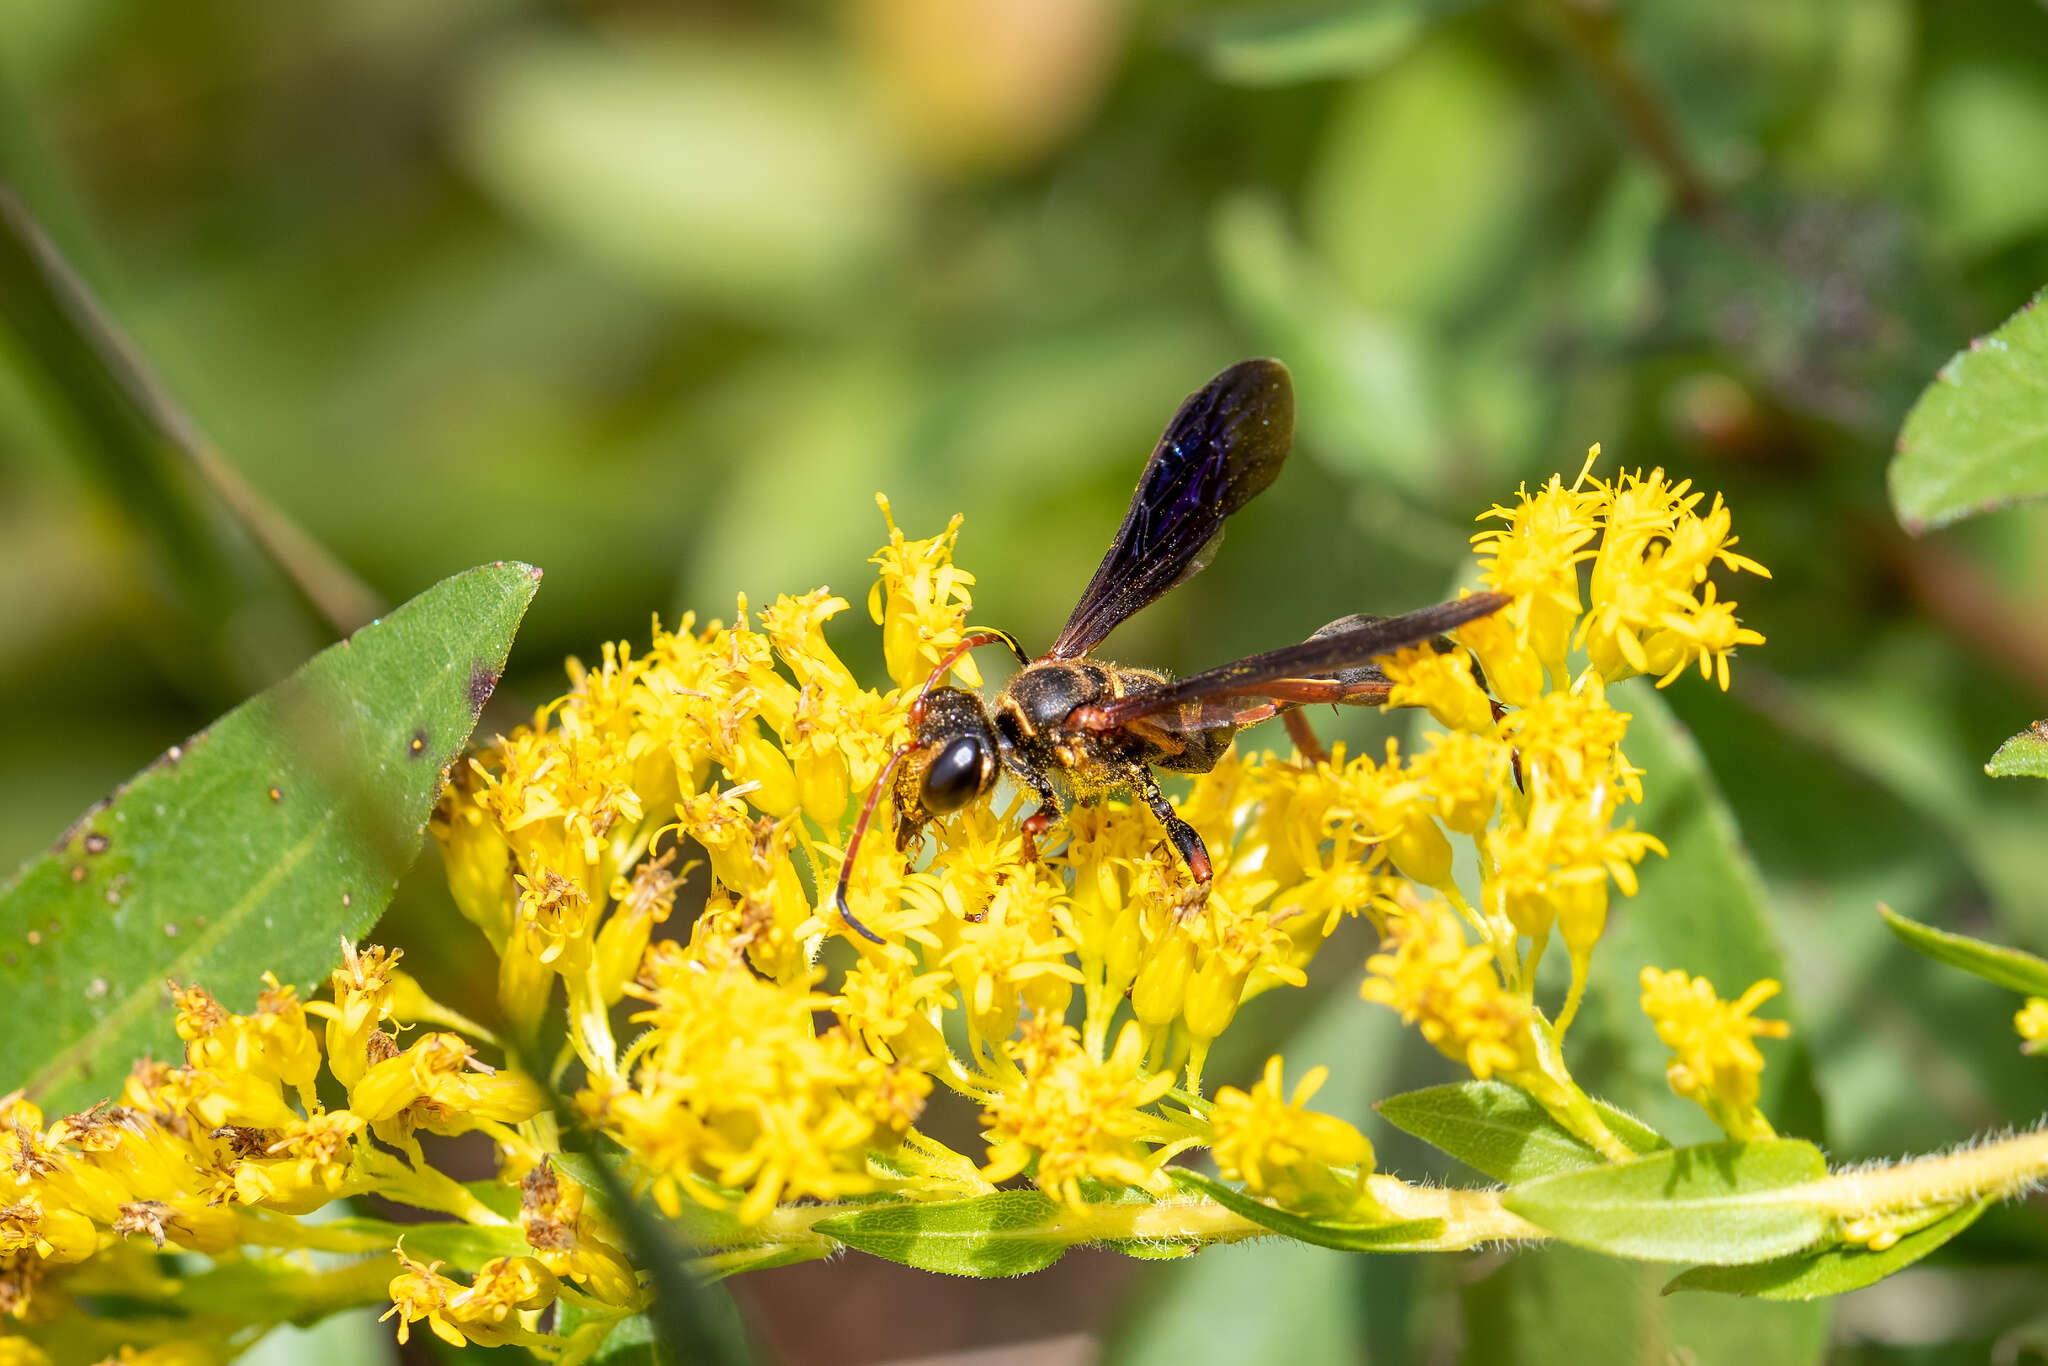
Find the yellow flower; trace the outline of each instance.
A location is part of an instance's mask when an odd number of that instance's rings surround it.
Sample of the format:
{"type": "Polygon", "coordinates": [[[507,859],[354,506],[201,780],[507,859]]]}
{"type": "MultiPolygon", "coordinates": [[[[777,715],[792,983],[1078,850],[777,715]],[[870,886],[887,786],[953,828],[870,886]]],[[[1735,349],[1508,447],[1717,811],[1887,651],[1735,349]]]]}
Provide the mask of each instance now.
{"type": "Polygon", "coordinates": [[[1420,706],[1426,708],[1442,725],[1453,730],[1477,732],[1489,730],[1494,719],[1492,701],[1474,678],[1467,653],[1460,649],[1439,651],[1433,643],[1403,649],[1381,660],[1381,668],[1393,685],[1386,703],[1388,707],[1420,706]]]}
{"type": "Polygon", "coordinates": [[[1763,643],[1760,634],[1737,626],[1730,605],[1717,603],[1715,586],[1706,579],[1713,566],[1769,577],[1762,565],[1732,550],[1731,518],[1718,496],[1704,518],[1696,512],[1703,495],[1691,489],[1690,481],[1669,482],[1661,469],[1647,475],[1624,473],[1610,486],[1603,486],[1608,502],[1603,535],[1591,577],[1593,605],[1579,631],[1594,666],[1609,683],[1641,673],[1660,674],[1659,686],[1667,685],[1695,661],[1725,689],[1728,681],[1727,656],[1737,645],[1763,643]]]}
{"type": "Polygon", "coordinates": [[[388,1143],[409,1144],[415,1131],[452,1134],[465,1132],[486,1123],[516,1123],[529,1119],[546,1107],[545,1097],[532,1080],[514,1071],[493,1069],[477,1060],[473,1046],[455,1034],[428,1033],[403,1052],[373,1064],[350,1090],[350,1109],[388,1143]]]}
{"type": "Polygon", "coordinates": [[[326,1055],[329,1069],[343,1085],[352,1088],[373,1061],[371,1036],[378,1033],[378,1026],[391,1015],[396,966],[402,951],[388,951],[372,945],[359,952],[353,941],[342,940],[343,964],[330,975],[333,1002],[315,1002],[307,1007],[308,1013],[324,1018],[326,1055]]]}
{"type": "Polygon", "coordinates": [[[543,1161],[530,1170],[521,1183],[520,1227],[529,1245],[535,1249],[538,1261],[554,1275],[576,1280],[594,1297],[614,1306],[636,1304],[639,1290],[634,1269],[613,1243],[614,1237],[586,1207],[584,1187],[559,1177],[551,1163],[543,1161]]]}
{"type": "MultiPolygon", "coordinates": [[[[0,1366],[52,1366],[52,1359],[36,1344],[29,1339],[11,1334],[0,1333],[0,1366]]],[[[4,1306],[0,1306],[0,1312],[4,1312],[4,1306]]]]}
{"type": "Polygon", "coordinates": [[[2048,1050],[2048,998],[2028,997],[2022,1009],[2015,1016],[2015,1027],[2023,1041],[2023,1052],[2033,1054],[2048,1050]]]}
{"type": "Polygon", "coordinates": [[[31,1198],[0,1206],[0,1253],[30,1251],[48,1262],[80,1262],[98,1250],[98,1236],[91,1220],[73,1210],[62,1208],[46,1208],[38,1200],[31,1198]]]}
{"type": "Polygon", "coordinates": [[[520,1310],[538,1310],[554,1302],[559,1289],[555,1277],[534,1258],[496,1258],[482,1265],[468,1286],[440,1274],[441,1261],[424,1265],[407,1256],[400,1247],[397,1254],[404,1269],[389,1285],[392,1307],[382,1318],[398,1317],[397,1341],[407,1343],[411,1324],[424,1321],[435,1336],[457,1349],[470,1343],[490,1347],[512,1344],[544,1345],[546,1338],[526,1328],[517,1317],[520,1310]]]}
{"type": "Polygon", "coordinates": [[[257,1139],[276,1137],[235,1162],[226,1180],[224,1196],[237,1202],[295,1214],[309,1213],[356,1190],[355,1138],[366,1125],[362,1117],[344,1109],[318,1114],[283,1129],[262,1134],[257,1139]]]}
{"type": "Polygon", "coordinates": [[[1417,1024],[1423,1037],[1447,1056],[1467,1066],[1476,1078],[1534,1070],[1536,1063],[1530,1032],[1534,1011],[1527,1000],[1504,991],[1492,965],[1494,956],[1486,946],[1469,944],[1454,915],[1441,902],[1408,895],[1388,912],[1381,950],[1367,961],[1368,975],[1360,990],[1363,998],[1395,1009],[1406,1023],[1417,1024]]]}
{"type": "Polygon", "coordinates": [[[1770,1125],[1756,1108],[1764,1060],[1753,1041],[1758,1038],[1783,1038],[1791,1032],[1788,1021],[1754,1019],[1751,1012],[1782,989],[1777,981],[1765,979],[1753,984],[1734,1002],[1720,1000],[1708,980],[1646,966],[1641,975],[1641,1007],[1654,1023],[1659,1038],[1674,1051],[1666,1075],[1673,1092],[1699,1103],[1732,1138],[1761,1139],[1774,1136],[1770,1125]]]}
{"type": "Polygon", "coordinates": [[[1271,1199],[1283,1207],[1309,1213],[1341,1216],[1355,1213],[1369,1201],[1364,1180],[1373,1171],[1373,1149],[1356,1127],[1337,1117],[1308,1110],[1304,1106],[1328,1078],[1328,1067],[1314,1067],[1300,1079],[1290,1099],[1284,1090],[1281,1058],[1269,1058],[1262,1077],[1248,1093],[1229,1086],[1218,1090],[1211,1119],[1215,1135],[1212,1150],[1224,1177],[1243,1181],[1250,1193],[1271,1199]]]}
{"type": "MultiPolygon", "coordinates": [[[[871,559],[880,569],[880,576],[869,595],[869,612],[882,629],[886,669],[899,688],[908,691],[921,688],[942,657],[961,639],[975,577],[952,564],[952,554],[962,520],[957,514],[939,537],[909,542],[894,522],[887,499],[878,495],[877,502],[889,527],[890,543],[871,559]]],[[[955,666],[955,672],[970,687],[978,686],[981,678],[970,660],[964,657],[955,666]]]]}
{"type": "MultiPolygon", "coordinates": [[[[1579,566],[1595,554],[1589,547],[1598,533],[1603,489],[1583,487],[1586,473],[1568,488],[1557,475],[1531,496],[1524,487],[1514,507],[1496,505],[1480,518],[1502,520],[1507,526],[1474,535],[1483,586],[1512,594],[1517,600],[1501,613],[1514,628],[1513,646],[1532,655],[1549,675],[1551,687],[1563,687],[1570,676],[1567,661],[1573,629],[1581,612],[1579,566]]],[[[1507,678],[1526,678],[1526,667],[1491,651],[1479,657],[1490,678],[1497,671],[1507,678]]],[[[1498,635],[1478,634],[1473,641],[1499,642],[1498,635]]],[[[1600,452],[1596,444],[1588,454],[1587,470],[1600,452]]]]}
{"type": "Polygon", "coordinates": [[[1159,1158],[1144,1145],[1168,1142],[1175,1132],[1165,1121],[1145,1111],[1172,1087],[1172,1073],[1146,1075],[1143,1065],[1144,1048],[1137,1025],[1127,1022],[1108,1058],[1097,1060],[1082,1050],[1078,1033],[1052,1016],[1034,1015],[1004,1050],[1017,1066],[1015,1079],[990,1100],[982,1116],[991,1144],[984,1177],[998,1182],[1019,1174],[1036,1156],[1035,1183],[1054,1198],[1074,1205],[1082,1202],[1081,1180],[1090,1179],[1116,1187],[1161,1188],[1156,1171],[1159,1158]]]}
{"type": "Polygon", "coordinates": [[[836,1198],[872,1190],[865,1153],[895,1136],[885,1117],[900,1113],[906,1103],[889,1068],[860,1048],[842,1028],[816,1034],[813,1017],[833,1004],[803,984],[784,986],[760,979],[728,945],[703,937],[688,948],[666,940],[650,947],[641,982],[628,990],[651,1007],[633,1018],[651,1028],[634,1044],[632,1082],[591,1083],[578,1101],[652,1176],[656,1200],[673,1216],[686,1196],[710,1208],[725,1208],[739,1191],[738,1217],[757,1223],[784,1197],[836,1198]]]}

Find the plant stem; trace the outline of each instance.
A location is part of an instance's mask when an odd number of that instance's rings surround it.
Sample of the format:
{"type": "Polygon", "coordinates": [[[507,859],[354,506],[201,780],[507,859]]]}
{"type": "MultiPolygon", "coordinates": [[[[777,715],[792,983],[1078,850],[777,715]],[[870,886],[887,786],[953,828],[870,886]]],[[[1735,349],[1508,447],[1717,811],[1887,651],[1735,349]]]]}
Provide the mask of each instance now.
{"type": "Polygon", "coordinates": [[[1626,49],[1616,11],[1609,0],[1549,0],[1541,7],[1554,18],[1566,44],[1600,84],[1633,140],[1661,173],[1680,212],[1698,221],[1713,218],[1717,209],[1715,193],[1691,157],[1662,100],[1626,49]]]}
{"type": "Polygon", "coordinates": [[[1839,1172],[1810,1188],[1816,1196],[1812,1206],[1843,1219],[1974,1199],[2010,1197],[2048,1178],[2048,1130],[2040,1129],[1944,1154],[1908,1160],[1889,1166],[1839,1172]]]}

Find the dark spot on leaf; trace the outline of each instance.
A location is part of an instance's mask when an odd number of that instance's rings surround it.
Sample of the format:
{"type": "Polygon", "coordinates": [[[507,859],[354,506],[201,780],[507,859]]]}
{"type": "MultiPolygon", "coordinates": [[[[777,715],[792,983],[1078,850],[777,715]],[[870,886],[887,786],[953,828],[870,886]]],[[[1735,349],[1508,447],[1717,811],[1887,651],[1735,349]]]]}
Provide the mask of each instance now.
{"type": "Polygon", "coordinates": [[[492,694],[499,680],[499,674],[484,663],[478,662],[473,666],[468,685],[467,694],[471,712],[479,712],[492,694]]]}
{"type": "Polygon", "coordinates": [[[428,732],[423,728],[415,732],[408,744],[408,753],[416,758],[425,751],[429,739],[428,732]]]}
{"type": "Polygon", "coordinates": [[[71,867],[69,875],[71,880],[75,883],[81,883],[87,879],[88,871],[84,865],[80,864],[71,867]]]}
{"type": "Polygon", "coordinates": [[[43,937],[39,931],[29,930],[25,937],[26,941],[30,947],[40,946],[43,937]]]}
{"type": "Polygon", "coordinates": [[[11,969],[19,966],[19,955],[9,950],[0,960],[6,967],[11,969]]]}
{"type": "Polygon", "coordinates": [[[268,789],[269,798],[274,803],[281,802],[283,795],[279,787],[273,786],[268,789]]]}
{"type": "Polygon", "coordinates": [[[83,842],[84,849],[90,855],[97,855],[105,853],[110,846],[110,839],[103,833],[95,831],[87,835],[83,842]]]}
{"type": "Polygon", "coordinates": [[[2037,739],[2048,740],[2048,719],[2034,721],[2029,729],[2037,739]]]}
{"type": "Polygon", "coordinates": [[[110,796],[98,800],[64,830],[53,846],[52,852],[61,853],[81,831],[87,828],[96,816],[111,806],[114,797],[110,796]]]}

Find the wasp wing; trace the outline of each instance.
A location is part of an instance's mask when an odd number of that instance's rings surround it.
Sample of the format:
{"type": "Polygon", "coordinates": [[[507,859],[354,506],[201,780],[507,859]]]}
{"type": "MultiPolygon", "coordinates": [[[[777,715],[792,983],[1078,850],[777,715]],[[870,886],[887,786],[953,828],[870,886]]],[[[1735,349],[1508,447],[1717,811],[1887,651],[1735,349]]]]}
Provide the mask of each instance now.
{"type": "Polygon", "coordinates": [[[1505,594],[1486,591],[1391,618],[1349,618],[1329,626],[1303,642],[1253,656],[1080,710],[1075,722],[1091,730],[1105,730],[1146,719],[1167,730],[1186,731],[1249,723],[1262,718],[1257,703],[1278,703],[1264,714],[1308,702],[1369,699],[1387,680],[1370,664],[1375,658],[1431,640],[1463,624],[1494,613],[1512,600],[1505,594]]]}
{"type": "Polygon", "coordinates": [[[1289,371],[1278,360],[1254,359],[1230,366],[1182,404],[1146,464],[1121,528],[1046,658],[1065,659],[1086,654],[1121,622],[1205,566],[1213,554],[1226,518],[1274,481],[1292,445],[1293,393],[1289,371]]]}

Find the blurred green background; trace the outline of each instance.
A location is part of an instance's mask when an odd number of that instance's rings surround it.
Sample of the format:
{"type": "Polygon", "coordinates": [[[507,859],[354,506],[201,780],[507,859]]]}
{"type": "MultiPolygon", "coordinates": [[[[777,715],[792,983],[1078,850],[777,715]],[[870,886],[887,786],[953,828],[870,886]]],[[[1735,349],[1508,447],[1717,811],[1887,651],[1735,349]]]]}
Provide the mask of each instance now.
{"type": "MultiPolygon", "coordinates": [[[[0,7],[0,169],[235,468],[390,603],[474,562],[519,557],[548,572],[488,725],[508,726],[559,688],[561,660],[692,606],[705,616],[824,582],[860,603],[885,490],[912,536],[963,510],[979,618],[1045,641],[1096,563],[1148,448],[1178,399],[1231,359],[1274,353],[1296,371],[1300,440],[1286,477],[1235,523],[1217,567],[1118,633],[1116,656],[1186,670],[1295,638],[1336,616],[1434,601],[1463,564],[1473,514],[1605,443],[1605,468],[1660,465],[1729,495],[1744,548],[1776,573],[1736,593],[1769,647],[1745,653],[1728,698],[1691,681],[1667,695],[1702,744],[1763,873],[1825,1112],[1794,1128],[1849,1159],[1941,1145],[2048,1109],[2048,1074],[2012,1047],[2009,997],[1910,956],[1882,931],[1873,906],[2048,949],[2048,804],[1980,772],[1994,746],[2048,708],[2048,520],[2027,508],[1912,541],[1890,516],[1883,474],[1902,415],[1945,358],[2048,282],[2048,11],[2024,0],[1393,1],[1316,7],[1066,0],[849,0],[831,3],[6,0],[0,7]]],[[[330,638],[219,506],[150,435],[96,413],[60,348],[17,319],[0,352],[0,866],[40,851],[90,800],[330,638]]],[[[1553,1282],[1597,1285],[1611,1264],[1567,1253],[1413,1263],[1293,1249],[1227,1250],[1175,1268],[1082,1253],[1027,1283],[969,1286],[857,1259],[760,1275],[738,1293],[791,1360],[850,1363],[1069,1335],[1021,1361],[1584,1360],[1553,1282]]],[[[2013,1210],[1970,1231],[1954,1259],[1742,1341],[1748,1362],[1977,1360],[2037,1304],[2044,1221],[2013,1210]]],[[[1344,1063],[1331,1108],[1448,1075],[1354,999],[1347,968],[1289,1055],[1344,1063]]],[[[432,964],[469,951],[426,871],[403,893],[390,931],[432,964]]],[[[1636,1338],[1713,1360],[1726,1305],[1684,1298],[1636,1338]]],[[[1260,1001],[1241,1063],[1302,1021],[1305,997],[1260,1001]]],[[[1380,1131],[1383,1166],[1427,1174],[1424,1150],[1380,1131]]],[[[839,637],[870,668],[879,653],[856,626],[839,637]]]]}

